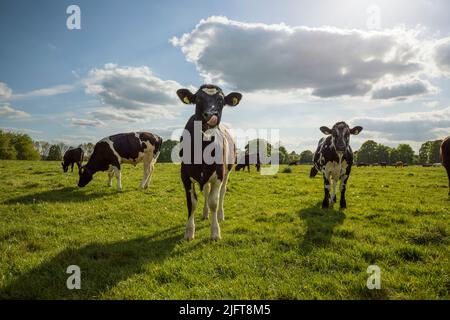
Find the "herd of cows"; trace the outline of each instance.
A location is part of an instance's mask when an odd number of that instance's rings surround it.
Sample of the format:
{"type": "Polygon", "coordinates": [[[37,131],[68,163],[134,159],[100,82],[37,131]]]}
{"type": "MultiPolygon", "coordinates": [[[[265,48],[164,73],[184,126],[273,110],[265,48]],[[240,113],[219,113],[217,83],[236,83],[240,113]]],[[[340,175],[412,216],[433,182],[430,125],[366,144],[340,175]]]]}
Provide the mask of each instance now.
{"type": "MultiPolygon", "coordinates": [[[[195,137],[196,122],[201,129],[202,138],[200,159],[196,158],[195,144],[180,138],[182,146],[181,179],[185,190],[188,218],[185,235],[185,240],[192,240],[195,236],[194,214],[197,204],[196,183],[204,195],[203,219],[208,219],[210,212],[212,217],[210,232],[211,239],[216,240],[221,239],[219,222],[224,221],[224,200],[228,177],[236,161],[236,149],[233,139],[225,126],[220,123],[224,106],[236,107],[242,99],[242,94],[235,92],[224,95],[222,89],[214,85],[202,85],[195,94],[187,89],[178,89],[177,94],[182,103],[195,105],[195,112],[187,122],[185,128],[190,137],[195,137]],[[211,162],[204,158],[205,150],[212,149],[210,145],[214,145],[213,155],[215,160],[211,162]]],[[[143,189],[148,187],[163,141],[158,135],[148,132],[135,132],[112,135],[97,142],[87,164],[82,165],[84,154],[82,148],[70,149],[65,153],[62,166],[65,173],[71,165],[72,172],[75,163],[79,169],[79,187],[84,187],[93,179],[93,175],[99,171],[108,171],[109,186],[112,186],[113,176],[117,178],[117,189],[121,191],[121,165],[125,163],[135,164],[144,162],[144,174],[140,185],[143,189]]],[[[353,154],[350,144],[350,136],[359,134],[364,128],[357,126],[351,128],[344,122],[338,122],[331,128],[321,126],[320,130],[325,136],[319,141],[310,173],[311,179],[319,172],[323,174],[324,190],[323,208],[327,208],[336,202],[338,183],[340,194],[340,208],[346,208],[345,191],[353,163],[353,154]]],[[[447,171],[449,182],[449,196],[450,194],[450,136],[443,141],[440,151],[442,162],[447,171]]],[[[249,154],[237,164],[236,170],[250,167],[249,154]]],[[[258,172],[261,164],[258,156],[256,162],[258,172]]],[[[404,166],[403,162],[395,165],[404,166]]]]}

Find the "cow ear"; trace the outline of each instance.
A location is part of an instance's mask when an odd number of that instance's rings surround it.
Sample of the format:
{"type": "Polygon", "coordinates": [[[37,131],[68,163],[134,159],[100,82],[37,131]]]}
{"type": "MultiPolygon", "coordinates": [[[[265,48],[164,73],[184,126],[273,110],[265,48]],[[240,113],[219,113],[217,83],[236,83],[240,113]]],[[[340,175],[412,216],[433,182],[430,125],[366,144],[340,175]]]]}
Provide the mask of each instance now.
{"type": "Polygon", "coordinates": [[[358,135],[363,129],[364,128],[360,126],[357,126],[353,127],[351,130],[350,128],[350,133],[354,135],[358,135]]]}
{"type": "Polygon", "coordinates": [[[226,96],[225,99],[225,104],[233,107],[238,105],[239,104],[241,99],[242,99],[242,94],[237,92],[232,92],[226,96]]]}
{"type": "Polygon", "coordinates": [[[195,95],[190,92],[190,90],[186,89],[180,89],[176,91],[179,98],[183,103],[188,104],[193,104],[195,101],[195,95]]]}
{"type": "Polygon", "coordinates": [[[331,129],[325,126],[321,126],[323,127],[320,127],[320,131],[326,135],[331,135],[332,131],[331,129]]]}

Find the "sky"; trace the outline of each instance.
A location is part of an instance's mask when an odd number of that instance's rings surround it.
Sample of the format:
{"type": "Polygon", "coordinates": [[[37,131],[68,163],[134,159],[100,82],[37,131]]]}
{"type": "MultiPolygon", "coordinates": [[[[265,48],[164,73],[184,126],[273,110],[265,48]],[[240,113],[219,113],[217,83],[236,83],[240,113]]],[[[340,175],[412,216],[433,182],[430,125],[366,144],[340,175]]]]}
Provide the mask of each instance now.
{"type": "Polygon", "coordinates": [[[320,126],[330,126],[339,121],[346,121],[350,126],[359,125],[364,128],[360,135],[352,137],[351,143],[355,150],[366,140],[371,139],[389,146],[408,143],[417,151],[424,141],[442,138],[450,134],[450,2],[437,0],[398,1],[332,0],[304,1],[231,0],[227,1],[146,1],[142,0],[48,1],[0,0],[0,129],[28,133],[33,139],[64,143],[75,146],[82,142],[95,142],[110,134],[146,130],[170,139],[186,122],[195,108],[179,101],[175,93],[180,87],[194,90],[206,82],[220,85],[226,93],[236,90],[244,95],[239,106],[223,110],[222,121],[234,129],[253,130],[279,130],[280,142],[290,151],[313,150],[321,136],[320,126]],[[80,29],[68,29],[66,21],[72,14],[65,11],[71,4],[80,7],[80,29]]]}

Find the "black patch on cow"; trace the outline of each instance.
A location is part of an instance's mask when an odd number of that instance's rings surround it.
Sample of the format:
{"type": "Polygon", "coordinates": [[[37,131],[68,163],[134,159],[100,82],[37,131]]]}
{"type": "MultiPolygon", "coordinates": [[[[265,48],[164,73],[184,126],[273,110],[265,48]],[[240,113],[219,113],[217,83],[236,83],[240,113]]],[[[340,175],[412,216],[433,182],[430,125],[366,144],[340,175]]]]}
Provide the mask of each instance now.
{"type": "Polygon", "coordinates": [[[73,172],[73,164],[77,164],[79,171],[82,164],[84,156],[84,151],[80,148],[73,148],[66,151],[63,157],[63,161],[62,165],[64,172],[67,172],[68,167],[71,166],[73,172]]]}
{"type": "Polygon", "coordinates": [[[440,154],[443,166],[445,167],[448,176],[449,186],[449,193],[448,193],[450,196],[450,137],[448,137],[442,142],[440,150],[440,154]]]}

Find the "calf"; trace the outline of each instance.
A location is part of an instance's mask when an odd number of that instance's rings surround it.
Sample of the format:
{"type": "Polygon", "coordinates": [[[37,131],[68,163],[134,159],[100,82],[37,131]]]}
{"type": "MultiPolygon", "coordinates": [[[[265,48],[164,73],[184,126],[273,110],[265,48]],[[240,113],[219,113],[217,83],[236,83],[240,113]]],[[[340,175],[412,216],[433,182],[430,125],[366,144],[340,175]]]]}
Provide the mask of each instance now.
{"type": "Polygon", "coordinates": [[[71,172],[73,172],[73,168],[75,163],[76,163],[78,167],[78,171],[80,172],[84,156],[84,151],[80,148],[71,149],[72,149],[67,150],[64,155],[63,157],[63,161],[61,164],[64,172],[68,171],[69,166],[71,166],[71,172]]]}
{"type": "Polygon", "coordinates": [[[143,160],[144,164],[144,175],[139,188],[147,188],[150,182],[151,176],[161,148],[162,138],[154,134],[147,132],[134,132],[132,133],[123,133],[110,136],[101,140],[95,145],[94,150],[87,163],[80,171],[79,187],[84,187],[93,179],[93,175],[99,171],[108,171],[109,180],[108,185],[112,187],[112,179],[116,175],[117,183],[117,189],[120,191],[122,187],[121,180],[121,163],[128,163],[136,165],[143,160]]]}
{"type": "Polygon", "coordinates": [[[330,180],[333,180],[333,193],[331,197],[332,205],[336,202],[336,190],[338,181],[340,181],[340,190],[341,194],[340,203],[340,208],[346,208],[346,198],[345,200],[346,185],[351,171],[351,167],[353,163],[353,153],[349,143],[351,134],[356,135],[360,133],[363,128],[359,126],[350,129],[348,125],[344,122],[337,122],[331,130],[327,127],[321,127],[320,130],[328,136],[320,139],[318,146],[313,159],[315,165],[311,168],[310,177],[314,177],[320,170],[323,175],[325,196],[321,206],[324,208],[329,208],[330,188],[330,180]]]}
{"type": "Polygon", "coordinates": [[[449,193],[448,193],[450,196],[450,136],[446,138],[445,138],[441,145],[440,150],[440,156],[442,163],[442,164],[445,168],[448,176],[449,184],[449,193]]]}
{"type": "Polygon", "coordinates": [[[210,231],[210,236],[213,241],[221,238],[219,222],[225,219],[223,205],[228,177],[236,158],[236,151],[234,142],[226,127],[220,124],[223,107],[227,105],[233,107],[239,104],[242,97],[241,93],[233,92],[225,96],[219,87],[212,85],[202,85],[194,95],[187,89],[181,89],[176,92],[182,103],[195,105],[195,113],[187,122],[181,142],[181,179],[185,190],[188,213],[188,220],[185,235],[186,240],[193,240],[195,236],[194,212],[196,208],[197,200],[195,189],[197,183],[204,194],[203,218],[208,220],[208,214],[211,210],[212,220],[210,231]],[[214,146],[214,153],[211,160],[204,154],[214,146]],[[202,137],[197,140],[192,143],[193,137],[202,137]]]}
{"type": "Polygon", "coordinates": [[[259,154],[258,152],[256,155],[252,154],[252,155],[247,154],[238,161],[238,163],[235,168],[236,171],[241,171],[239,170],[244,169],[243,172],[245,169],[245,167],[247,167],[249,173],[250,171],[250,164],[255,164],[258,173],[260,170],[261,164],[259,154]],[[256,162],[255,160],[256,158],[256,162]]]}

